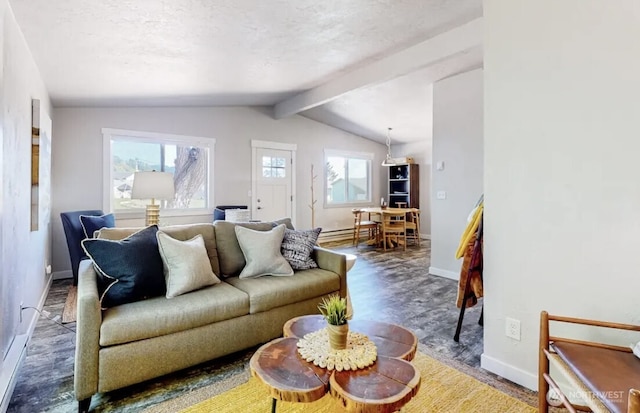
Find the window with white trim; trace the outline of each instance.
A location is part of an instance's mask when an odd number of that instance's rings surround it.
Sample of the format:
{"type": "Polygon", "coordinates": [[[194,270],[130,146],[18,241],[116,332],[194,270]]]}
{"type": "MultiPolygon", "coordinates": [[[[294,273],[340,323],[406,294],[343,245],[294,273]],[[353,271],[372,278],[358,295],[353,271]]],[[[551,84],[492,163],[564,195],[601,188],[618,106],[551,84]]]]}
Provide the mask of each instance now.
{"type": "Polygon", "coordinates": [[[213,150],[216,139],[188,136],[103,128],[104,163],[104,187],[103,204],[104,210],[118,213],[139,211],[143,211],[149,201],[131,198],[131,192],[135,171],[157,171],[168,172],[174,175],[175,195],[174,199],[161,201],[161,207],[166,210],[173,210],[175,215],[187,215],[211,212],[212,207],[213,182],[212,171],[213,150]]]}
{"type": "Polygon", "coordinates": [[[345,206],[363,204],[368,204],[372,203],[371,176],[373,153],[366,153],[350,152],[330,150],[325,150],[325,206],[345,206]]]}

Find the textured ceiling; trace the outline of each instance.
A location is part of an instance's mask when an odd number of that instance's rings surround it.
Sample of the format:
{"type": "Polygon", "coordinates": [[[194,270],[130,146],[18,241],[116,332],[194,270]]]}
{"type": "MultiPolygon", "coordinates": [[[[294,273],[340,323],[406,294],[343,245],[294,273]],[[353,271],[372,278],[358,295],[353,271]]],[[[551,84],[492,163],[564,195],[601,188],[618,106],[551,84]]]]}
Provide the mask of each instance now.
{"type": "MultiPolygon", "coordinates": [[[[271,105],[318,86],[459,25],[481,15],[481,0],[187,0],[8,0],[39,68],[55,106],[271,105]]],[[[377,102],[376,93],[386,94],[385,101],[402,100],[415,104],[425,101],[424,97],[410,96],[430,90],[428,84],[420,85],[398,79],[394,86],[375,85],[345,95],[328,105],[308,111],[308,116],[328,123],[329,113],[350,120],[339,127],[349,130],[349,125],[375,117],[375,107],[365,102],[377,102]]],[[[398,116],[410,117],[397,103],[398,116]]],[[[378,124],[369,128],[380,135],[378,124]]],[[[372,139],[380,137],[363,135],[372,139]]]]}

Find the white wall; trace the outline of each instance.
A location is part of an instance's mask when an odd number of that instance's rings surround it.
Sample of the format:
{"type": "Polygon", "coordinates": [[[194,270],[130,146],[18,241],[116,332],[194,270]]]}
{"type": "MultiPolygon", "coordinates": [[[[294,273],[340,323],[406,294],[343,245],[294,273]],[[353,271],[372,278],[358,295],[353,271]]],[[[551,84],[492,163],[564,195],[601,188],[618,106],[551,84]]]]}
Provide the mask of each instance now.
{"type": "MultiPolygon", "coordinates": [[[[59,215],[62,211],[102,208],[102,127],[209,137],[216,138],[214,168],[214,204],[251,204],[247,193],[251,188],[251,139],[297,144],[296,198],[296,226],[300,228],[311,227],[310,195],[311,177],[310,165],[313,164],[317,176],[314,189],[316,200],[316,225],[328,230],[353,227],[351,208],[323,208],[323,172],[325,148],[374,153],[373,168],[373,200],[379,199],[386,191],[384,169],[380,165],[386,154],[385,146],[300,116],[277,120],[273,119],[270,109],[258,107],[212,107],[186,108],[58,108],[54,110],[56,144],[53,149],[53,191],[55,195],[53,207],[53,268],[56,273],[69,270],[70,264],[59,215]]],[[[168,223],[188,222],[193,220],[211,222],[213,216],[202,216],[188,220],[164,219],[168,223]]],[[[125,225],[143,225],[143,220],[136,222],[126,221],[125,225]]]]}
{"type": "MultiPolygon", "coordinates": [[[[638,298],[638,235],[640,231],[640,117],[640,7],[637,1],[525,0],[515,1],[485,0],[485,215],[484,272],[485,294],[483,367],[528,387],[536,389],[539,312],[543,310],[563,315],[639,323],[638,298]],[[505,316],[521,320],[522,338],[519,342],[505,337],[505,316]]],[[[603,330],[599,335],[610,337],[621,346],[637,342],[638,338],[603,330]]],[[[584,337],[595,338],[593,334],[581,333],[584,337]]]]}
{"type": "Polygon", "coordinates": [[[430,273],[458,280],[462,259],[456,260],[455,255],[462,234],[467,225],[467,217],[483,192],[483,76],[481,68],[435,82],[433,96],[433,144],[431,190],[431,262],[430,273]],[[436,196],[438,191],[446,191],[446,199],[440,201],[436,196]],[[437,162],[444,162],[444,170],[436,170],[437,162]]]}
{"type": "MultiPolygon", "coordinates": [[[[24,310],[22,323],[19,317],[21,301],[26,306],[40,306],[47,292],[50,278],[45,275],[45,266],[49,261],[50,231],[48,214],[44,214],[40,221],[40,229],[33,233],[30,229],[31,179],[31,98],[40,99],[43,113],[50,114],[49,98],[37,68],[11,10],[6,0],[0,0],[0,59],[0,183],[0,341],[1,345],[0,370],[0,411],[4,411],[11,395],[16,370],[24,353],[28,334],[35,325],[36,313],[32,310],[24,310]]],[[[51,188],[41,182],[40,189],[42,199],[48,198],[51,188]]]]}
{"type": "Polygon", "coordinates": [[[392,145],[392,157],[413,157],[415,163],[419,164],[419,195],[420,217],[420,233],[422,237],[430,237],[431,231],[430,191],[431,179],[431,131],[426,131],[424,140],[411,143],[392,145]]]}

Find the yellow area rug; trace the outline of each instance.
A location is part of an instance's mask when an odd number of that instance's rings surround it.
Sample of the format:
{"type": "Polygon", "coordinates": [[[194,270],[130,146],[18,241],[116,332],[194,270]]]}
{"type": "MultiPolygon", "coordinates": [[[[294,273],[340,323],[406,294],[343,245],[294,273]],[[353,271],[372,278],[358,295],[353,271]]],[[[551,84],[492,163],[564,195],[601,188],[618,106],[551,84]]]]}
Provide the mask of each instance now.
{"type": "Polygon", "coordinates": [[[71,323],[76,321],[77,294],[77,287],[72,285],[69,290],[65,303],[62,316],[62,323],[71,323]]]}
{"type": "MultiPolygon", "coordinates": [[[[413,362],[420,372],[422,381],[418,394],[401,409],[403,413],[447,412],[456,413],[536,413],[537,409],[436,360],[418,352],[413,362]]],[[[195,404],[189,405],[190,394],[179,397],[182,401],[173,400],[155,406],[154,411],[170,411],[162,409],[172,405],[171,411],[179,411],[183,413],[203,413],[207,412],[226,413],[236,412],[251,413],[262,413],[271,411],[271,399],[264,385],[257,378],[251,377],[249,381],[223,393],[203,401],[191,400],[195,404]]],[[[322,399],[311,403],[293,403],[277,401],[277,413],[331,413],[344,411],[332,396],[326,394],[322,399]]]]}

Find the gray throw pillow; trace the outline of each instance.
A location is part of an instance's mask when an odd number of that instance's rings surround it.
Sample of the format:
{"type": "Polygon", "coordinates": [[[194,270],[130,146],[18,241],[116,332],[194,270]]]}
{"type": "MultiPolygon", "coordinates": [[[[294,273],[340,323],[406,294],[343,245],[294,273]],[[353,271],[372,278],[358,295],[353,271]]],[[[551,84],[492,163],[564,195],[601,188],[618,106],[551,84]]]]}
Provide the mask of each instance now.
{"type": "Polygon", "coordinates": [[[280,248],[284,237],[285,224],[276,227],[269,231],[256,231],[240,226],[236,226],[235,230],[238,242],[243,253],[246,263],[238,278],[254,278],[267,275],[282,276],[289,276],[294,274],[293,270],[290,265],[280,252],[280,248]]]}
{"type": "Polygon", "coordinates": [[[178,240],[159,230],[156,234],[160,253],[163,263],[166,286],[166,298],[171,298],[214,284],[220,283],[220,281],[215,275],[211,267],[203,237],[199,234],[191,239],[184,241],[178,240]]]}
{"type": "Polygon", "coordinates": [[[271,230],[273,226],[271,222],[245,223],[235,223],[227,221],[214,221],[216,243],[221,274],[225,277],[238,275],[242,270],[246,263],[244,256],[237,239],[235,228],[238,226],[244,227],[259,231],[267,231],[271,230]]]}
{"type": "Polygon", "coordinates": [[[281,252],[284,257],[289,263],[294,270],[304,270],[318,267],[311,255],[322,228],[318,228],[310,230],[294,230],[286,229],[281,247],[281,252]]]}

